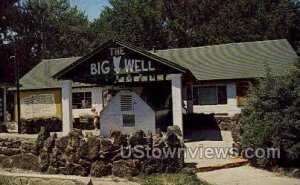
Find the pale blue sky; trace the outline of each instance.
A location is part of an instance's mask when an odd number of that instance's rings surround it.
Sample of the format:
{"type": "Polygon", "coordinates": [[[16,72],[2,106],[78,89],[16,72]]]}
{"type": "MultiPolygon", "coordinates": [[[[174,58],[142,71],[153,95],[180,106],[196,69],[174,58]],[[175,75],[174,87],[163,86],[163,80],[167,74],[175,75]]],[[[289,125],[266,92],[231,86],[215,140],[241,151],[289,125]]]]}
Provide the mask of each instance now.
{"type": "Polygon", "coordinates": [[[99,17],[101,10],[103,10],[103,7],[108,5],[108,4],[107,0],[70,0],[70,3],[72,6],[77,5],[77,8],[80,10],[85,12],[85,13],[91,21],[99,17]]]}

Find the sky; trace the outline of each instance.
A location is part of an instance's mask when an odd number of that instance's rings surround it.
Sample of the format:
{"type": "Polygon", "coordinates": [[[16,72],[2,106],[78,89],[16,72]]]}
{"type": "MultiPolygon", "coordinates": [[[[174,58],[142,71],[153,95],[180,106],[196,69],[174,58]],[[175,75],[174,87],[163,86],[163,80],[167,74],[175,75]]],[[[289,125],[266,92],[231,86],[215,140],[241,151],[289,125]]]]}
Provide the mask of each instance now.
{"type": "Polygon", "coordinates": [[[73,6],[77,5],[77,8],[82,11],[84,11],[87,16],[88,16],[89,20],[93,21],[96,18],[98,18],[101,12],[102,9],[103,11],[103,7],[108,5],[110,4],[106,1],[108,0],[70,0],[70,4],[73,6]]]}

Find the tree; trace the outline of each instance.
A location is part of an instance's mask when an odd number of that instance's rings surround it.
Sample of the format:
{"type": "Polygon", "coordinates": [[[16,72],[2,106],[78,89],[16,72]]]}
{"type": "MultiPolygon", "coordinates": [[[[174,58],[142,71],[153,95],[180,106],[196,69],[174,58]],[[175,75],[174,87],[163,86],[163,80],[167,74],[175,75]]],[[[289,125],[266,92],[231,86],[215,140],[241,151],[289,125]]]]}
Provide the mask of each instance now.
{"type": "Polygon", "coordinates": [[[8,41],[15,42],[17,47],[17,53],[20,60],[22,74],[24,74],[38,63],[40,59],[51,58],[57,58],[75,56],[79,56],[90,50],[91,46],[91,35],[90,24],[86,16],[75,7],[71,7],[68,0],[24,0],[6,10],[4,15],[6,18],[5,22],[6,28],[10,34],[3,38],[8,41]]]}
{"type": "Polygon", "coordinates": [[[180,1],[174,0],[153,0],[149,1],[141,0],[110,0],[110,6],[106,7],[99,17],[93,24],[94,30],[98,30],[97,35],[97,42],[100,42],[110,37],[115,36],[133,43],[133,44],[150,50],[153,45],[160,49],[198,46],[227,43],[288,38],[295,47],[300,39],[299,34],[300,23],[299,22],[299,6],[300,2],[296,0],[255,0],[251,1],[241,0],[236,1],[228,0],[184,0],[180,1]]]}
{"type": "Polygon", "coordinates": [[[241,124],[241,139],[243,147],[256,149],[261,148],[265,149],[266,152],[268,148],[276,148],[280,149],[280,158],[268,158],[266,155],[261,158],[256,157],[249,159],[252,164],[267,168],[277,165],[282,166],[300,166],[300,93],[300,74],[299,70],[283,77],[274,77],[268,72],[265,78],[259,80],[259,83],[255,86],[251,86],[247,98],[247,102],[242,111],[241,124]]]}

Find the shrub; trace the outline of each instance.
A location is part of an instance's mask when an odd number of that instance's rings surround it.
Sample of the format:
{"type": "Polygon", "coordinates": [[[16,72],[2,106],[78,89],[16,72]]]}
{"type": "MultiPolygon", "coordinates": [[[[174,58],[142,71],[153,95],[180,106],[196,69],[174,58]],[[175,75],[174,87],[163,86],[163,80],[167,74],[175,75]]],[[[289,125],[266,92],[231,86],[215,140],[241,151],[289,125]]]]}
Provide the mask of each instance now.
{"type": "Polygon", "coordinates": [[[61,132],[62,130],[62,122],[60,118],[53,117],[51,118],[40,118],[24,119],[20,120],[22,121],[22,127],[21,129],[22,133],[31,134],[35,134],[39,133],[41,127],[43,126],[47,128],[50,132],[61,132]]]}
{"type": "Polygon", "coordinates": [[[247,103],[242,111],[241,124],[241,140],[243,147],[260,148],[280,148],[280,157],[277,159],[271,159],[266,157],[260,158],[254,158],[249,161],[254,165],[255,165],[267,168],[277,165],[282,166],[300,166],[300,74],[297,72],[284,77],[274,77],[268,71],[266,78],[260,79],[258,84],[255,86],[250,86],[247,98],[247,103]]]}

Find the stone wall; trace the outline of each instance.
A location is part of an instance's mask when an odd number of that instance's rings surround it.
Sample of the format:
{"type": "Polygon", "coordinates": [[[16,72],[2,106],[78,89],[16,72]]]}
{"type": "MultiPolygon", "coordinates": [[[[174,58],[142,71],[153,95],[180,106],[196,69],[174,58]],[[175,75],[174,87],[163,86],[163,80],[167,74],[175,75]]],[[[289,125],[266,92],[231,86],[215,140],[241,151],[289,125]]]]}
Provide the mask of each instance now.
{"type": "Polygon", "coordinates": [[[9,137],[5,138],[1,138],[0,136],[0,167],[5,168],[19,168],[29,170],[38,171],[40,170],[39,165],[38,158],[36,155],[35,139],[19,138],[11,138],[9,137]]]}
{"type": "Polygon", "coordinates": [[[49,134],[41,132],[37,141],[38,152],[41,163],[41,171],[53,174],[62,174],[86,176],[90,175],[96,177],[111,175],[122,177],[127,176],[134,176],[143,173],[149,174],[154,173],[175,173],[181,171],[184,165],[183,154],[180,150],[177,153],[176,149],[185,147],[184,145],[176,133],[179,133],[178,128],[170,127],[164,135],[159,131],[152,136],[152,133],[144,133],[143,131],[139,130],[128,135],[126,135],[118,131],[112,132],[110,137],[92,136],[92,135],[85,138],[80,130],[73,130],[67,137],[57,138],[55,135],[47,137],[49,134]],[[157,157],[156,154],[152,155],[152,151],[157,151],[162,148],[169,149],[176,151],[175,157],[169,156],[161,156],[157,157]],[[140,156],[141,152],[146,152],[147,149],[150,154],[149,156],[140,156]],[[124,158],[125,154],[129,157],[124,158]]]}
{"type": "Polygon", "coordinates": [[[83,135],[81,130],[75,129],[65,137],[57,138],[56,134],[51,135],[43,126],[36,141],[29,143],[16,139],[4,139],[0,140],[0,167],[9,168],[15,167],[28,170],[32,170],[52,174],[62,174],[69,175],[90,176],[99,177],[111,175],[121,177],[138,175],[142,173],[148,174],[157,173],[173,173],[180,172],[184,166],[184,152],[183,154],[184,145],[180,136],[181,132],[177,126],[167,128],[166,134],[158,131],[153,135],[151,132],[145,133],[139,130],[127,135],[117,131],[112,132],[110,137],[94,136],[91,134],[83,135]],[[168,150],[174,153],[167,155],[159,155],[168,150]],[[147,154],[142,157],[142,153],[147,154]]]}

